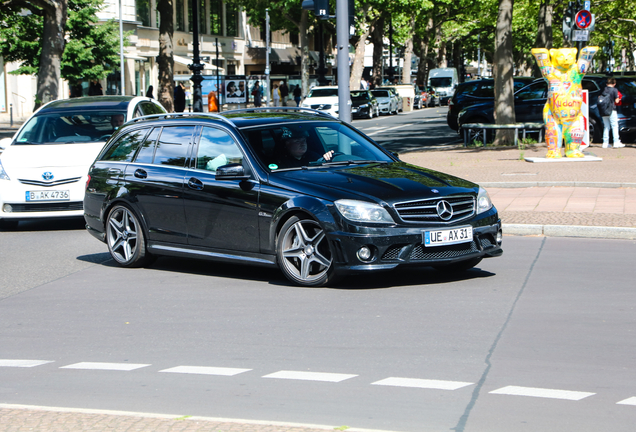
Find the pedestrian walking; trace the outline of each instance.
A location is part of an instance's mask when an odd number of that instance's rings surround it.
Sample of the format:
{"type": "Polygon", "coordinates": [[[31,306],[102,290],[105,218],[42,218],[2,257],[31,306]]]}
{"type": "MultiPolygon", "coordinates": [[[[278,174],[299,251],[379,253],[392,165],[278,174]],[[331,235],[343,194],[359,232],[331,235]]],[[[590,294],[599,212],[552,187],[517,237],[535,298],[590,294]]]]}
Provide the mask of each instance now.
{"type": "Polygon", "coordinates": [[[259,83],[259,81],[256,81],[253,87],[251,94],[254,98],[254,106],[256,107],[260,107],[261,105],[262,96],[261,89],[259,83]]]}
{"type": "Polygon", "coordinates": [[[620,142],[616,104],[620,103],[619,91],[615,88],[616,84],[616,80],[613,78],[608,78],[607,84],[604,90],[598,99],[597,103],[600,113],[602,116],[604,126],[603,131],[603,148],[609,148],[609,133],[611,127],[613,138],[613,147],[618,149],[625,146],[620,142]]]}
{"type": "Polygon", "coordinates": [[[281,95],[280,92],[278,85],[274,83],[273,85],[272,94],[272,98],[274,106],[274,107],[278,107],[280,104],[281,95]]]}
{"type": "Polygon", "coordinates": [[[302,96],[300,85],[296,85],[296,86],[293,91],[293,93],[294,99],[298,108],[300,105],[300,103],[302,99],[301,94],[302,96]]]}
{"type": "Polygon", "coordinates": [[[286,106],[289,95],[289,89],[285,81],[281,81],[280,83],[280,87],[279,87],[282,103],[283,106],[286,106]]]}
{"type": "Polygon", "coordinates": [[[174,92],[174,108],[175,112],[184,112],[186,105],[186,98],[185,91],[184,87],[182,83],[178,83],[175,87],[174,92]]]}

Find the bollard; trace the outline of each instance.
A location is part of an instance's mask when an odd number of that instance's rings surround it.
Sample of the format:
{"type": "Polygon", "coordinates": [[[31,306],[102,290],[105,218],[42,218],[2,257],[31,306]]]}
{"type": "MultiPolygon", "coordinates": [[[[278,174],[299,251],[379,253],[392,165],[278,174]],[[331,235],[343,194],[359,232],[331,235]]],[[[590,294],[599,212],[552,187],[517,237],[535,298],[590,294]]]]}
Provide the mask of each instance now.
{"type": "Polygon", "coordinates": [[[13,127],[13,107],[11,102],[10,105],[10,127],[13,127]]]}

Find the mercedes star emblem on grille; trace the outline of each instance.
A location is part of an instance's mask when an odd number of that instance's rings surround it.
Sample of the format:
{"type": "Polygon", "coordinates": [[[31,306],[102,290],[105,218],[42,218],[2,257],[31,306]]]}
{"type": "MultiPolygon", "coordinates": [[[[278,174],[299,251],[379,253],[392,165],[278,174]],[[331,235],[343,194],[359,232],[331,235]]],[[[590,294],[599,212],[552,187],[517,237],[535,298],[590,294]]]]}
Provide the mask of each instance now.
{"type": "Polygon", "coordinates": [[[441,200],[437,203],[436,207],[438,216],[442,219],[442,220],[447,221],[451,219],[453,215],[453,210],[451,205],[448,201],[442,200],[441,200]]]}

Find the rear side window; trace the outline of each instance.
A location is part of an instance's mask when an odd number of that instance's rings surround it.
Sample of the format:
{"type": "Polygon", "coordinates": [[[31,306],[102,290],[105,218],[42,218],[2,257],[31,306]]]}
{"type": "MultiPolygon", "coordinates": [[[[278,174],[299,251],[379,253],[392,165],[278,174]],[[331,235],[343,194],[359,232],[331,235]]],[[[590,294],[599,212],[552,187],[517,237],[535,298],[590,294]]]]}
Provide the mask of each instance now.
{"type": "Polygon", "coordinates": [[[529,100],[545,98],[546,96],[547,84],[544,80],[540,82],[534,83],[525,88],[521,90],[517,93],[516,98],[523,100],[529,100]]]}
{"type": "Polygon", "coordinates": [[[164,127],[157,142],[153,162],[153,164],[160,165],[184,166],[188,155],[189,146],[192,141],[192,137],[195,130],[195,126],[177,126],[175,127],[164,127]]]}
{"type": "Polygon", "coordinates": [[[142,102],[140,105],[143,115],[148,115],[163,114],[166,112],[161,107],[151,102],[142,102]]]}
{"type": "Polygon", "coordinates": [[[476,97],[490,98],[494,98],[494,83],[482,83],[482,85],[477,88],[473,94],[476,97]]]}
{"type": "Polygon", "coordinates": [[[117,161],[128,162],[132,161],[135,152],[143,141],[149,129],[145,127],[145,129],[136,130],[124,135],[111,146],[101,158],[102,161],[117,161]]]}

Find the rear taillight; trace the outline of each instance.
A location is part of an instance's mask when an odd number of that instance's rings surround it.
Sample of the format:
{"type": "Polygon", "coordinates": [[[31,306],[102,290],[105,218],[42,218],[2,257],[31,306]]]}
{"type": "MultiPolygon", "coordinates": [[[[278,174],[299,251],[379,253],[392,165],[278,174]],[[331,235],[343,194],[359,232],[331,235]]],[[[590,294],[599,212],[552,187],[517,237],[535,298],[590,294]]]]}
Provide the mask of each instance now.
{"type": "Polygon", "coordinates": [[[89,175],[88,174],[87,179],[85,189],[87,189],[91,179],[91,176],[89,175]]]}

